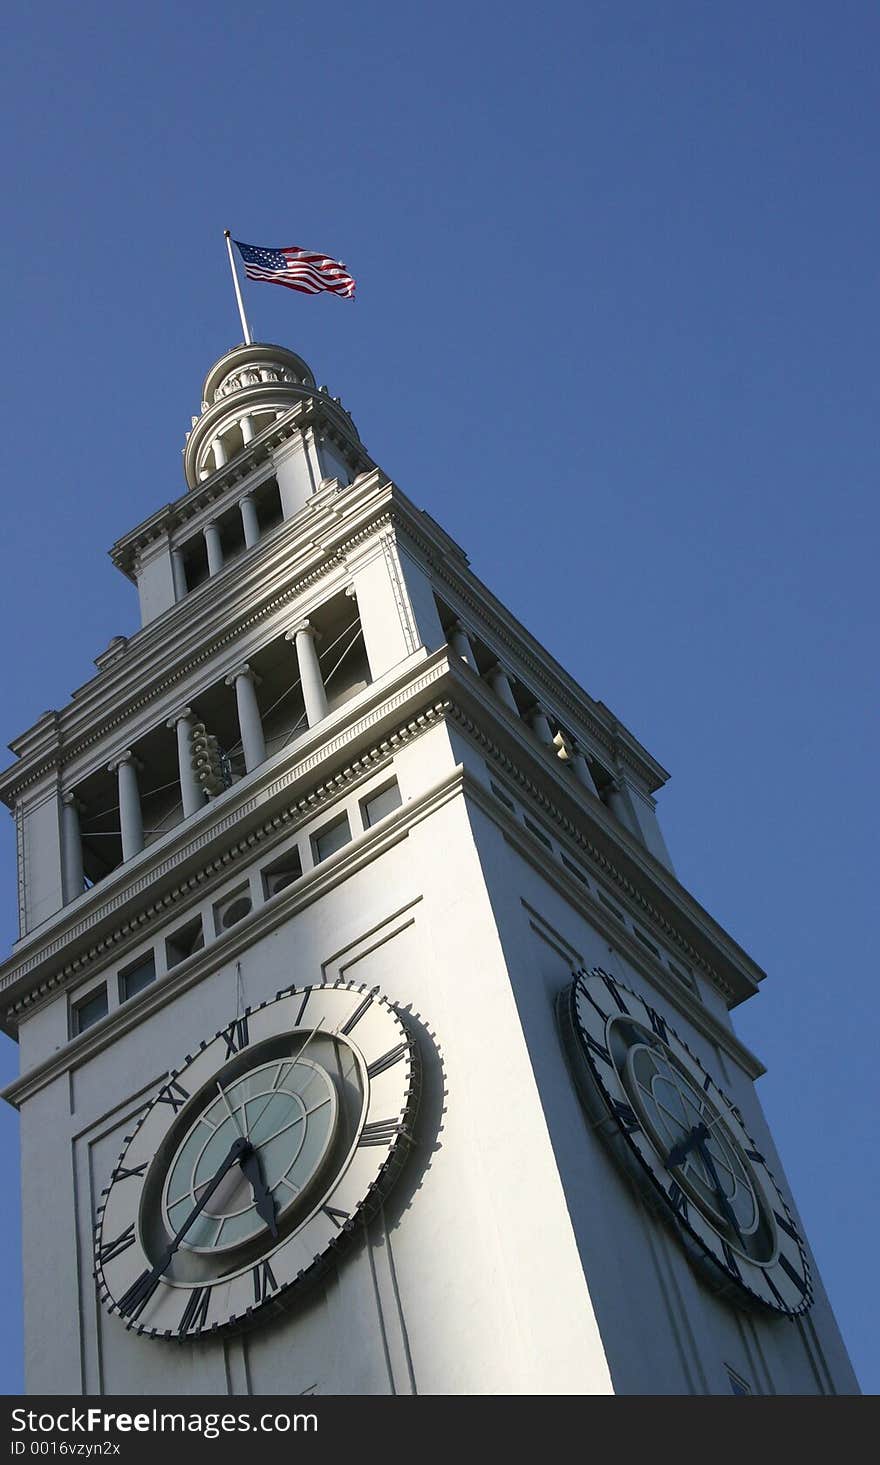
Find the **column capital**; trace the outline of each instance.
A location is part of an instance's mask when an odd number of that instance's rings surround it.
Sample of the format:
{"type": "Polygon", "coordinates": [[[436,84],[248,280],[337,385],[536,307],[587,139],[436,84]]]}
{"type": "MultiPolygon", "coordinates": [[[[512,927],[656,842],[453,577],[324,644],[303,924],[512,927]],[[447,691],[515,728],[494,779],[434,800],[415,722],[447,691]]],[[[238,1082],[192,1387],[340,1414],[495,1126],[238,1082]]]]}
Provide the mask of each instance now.
{"type": "Polygon", "coordinates": [[[295,641],[296,637],[302,634],[308,635],[315,641],[321,639],[320,633],[317,629],[308,619],[305,619],[295,625],[285,633],[285,639],[289,641],[295,641]]]}
{"type": "Polygon", "coordinates": [[[72,808],[77,813],[85,812],[86,807],[78,797],[75,792],[69,792],[62,795],[62,803],[65,807],[72,808]]]}
{"type": "Polygon", "coordinates": [[[107,766],[109,772],[115,772],[123,765],[130,765],[137,771],[143,770],[143,764],[136,756],[131,749],[127,749],[118,754],[107,766]]]}
{"type": "Polygon", "coordinates": [[[262,679],[255,673],[249,664],[245,663],[235,669],[225,677],[225,685],[232,686],[241,678],[249,680],[256,686],[260,685],[262,679]]]}
{"type": "Polygon", "coordinates": [[[170,729],[174,729],[180,721],[193,718],[195,715],[193,709],[187,706],[179,710],[166,720],[165,726],[170,729]]]}
{"type": "Polygon", "coordinates": [[[344,593],[346,597],[357,600],[357,588],[354,583],[350,583],[345,588],[344,593]]]}

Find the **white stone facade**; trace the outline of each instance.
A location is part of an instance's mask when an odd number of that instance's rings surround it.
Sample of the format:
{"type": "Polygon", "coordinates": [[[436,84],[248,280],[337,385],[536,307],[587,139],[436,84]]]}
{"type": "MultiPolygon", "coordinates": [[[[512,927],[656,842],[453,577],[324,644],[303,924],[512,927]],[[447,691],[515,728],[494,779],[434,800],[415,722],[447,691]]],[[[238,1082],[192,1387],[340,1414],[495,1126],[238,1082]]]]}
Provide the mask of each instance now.
{"type": "Polygon", "coordinates": [[[717,1296],[691,1265],[672,1230],[651,1214],[587,1121],[562,1048],[554,1001],[575,968],[599,963],[654,1000],[743,1112],[750,1132],[782,1176],[753,1087],[762,1067],[734,1036],[728,1009],[753,994],[763,973],[675,880],[654,807],[666,773],[607,710],[582,691],[474,577],[461,550],[368,460],[350,420],[291,352],[260,346],[232,351],[207,377],[204,410],[187,445],[188,494],[121,541],[113,557],[142,591],[143,630],[100,660],[99,675],[14,744],[19,761],[0,781],[19,826],[21,939],[0,972],[5,1027],[21,1041],[21,1076],[5,1095],[21,1109],[27,1386],[31,1392],[121,1394],[729,1394],[732,1372],[756,1393],[856,1393],[854,1377],[816,1272],[813,1307],[796,1321],[747,1310],[717,1296]],[[354,1233],[324,1276],[270,1321],[224,1335],[177,1342],[138,1336],[100,1304],[92,1273],[94,1219],[125,1138],[169,1071],[232,1019],[291,985],[317,982],[376,987],[397,1007],[421,1054],[424,1087],[410,1155],[376,1216],[354,1233]],[[243,511],[241,547],[188,588],[172,554],[269,478],[277,480],[280,512],[261,534],[243,511]],[[222,791],[199,804],[184,757],[195,718],[238,733],[243,755],[222,791]],[[119,781],[121,858],[97,863],[118,834],[97,827],[89,799],[107,788],[111,764],[119,781]],[[202,478],[219,425],[278,413],[202,478]],[[133,783],[133,760],[169,772],[181,809],[157,820],[147,778],[133,783]],[[351,615],[361,660],[339,680],[332,648],[351,615]],[[85,1004],[106,993],[107,1013],[76,1031],[85,1004]],[[287,679],[298,688],[297,716],[279,719],[287,679]],[[154,975],[129,995],[126,980],[137,969],[154,975]]]}

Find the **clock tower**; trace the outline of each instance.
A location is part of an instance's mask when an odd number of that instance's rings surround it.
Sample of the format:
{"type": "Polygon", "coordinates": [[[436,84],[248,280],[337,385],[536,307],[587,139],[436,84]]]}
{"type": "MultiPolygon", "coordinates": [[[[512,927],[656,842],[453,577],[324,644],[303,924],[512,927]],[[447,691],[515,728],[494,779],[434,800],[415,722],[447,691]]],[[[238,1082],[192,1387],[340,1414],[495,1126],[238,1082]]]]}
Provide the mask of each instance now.
{"type": "Polygon", "coordinates": [[[209,370],[183,453],[184,491],[112,546],[112,561],[138,592],[142,628],[99,653],[93,678],[16,740],[0,794],[17,821],[20,938],[0,970],[3,1027],[20,1042],[21,1075],[4,1094],[21,1112],[27,1389],[54,1394],[834,1394],[858,1390],[754,1090],[762,1065],[734,1034],[729,1011],[756,993],[763,972],[677,881],[656,813],[666,771],[608,709],[582,689],[474,575],[464,551],[369,457],[350,414],[291,350],[256,343],[233,348],[209,370]]]}

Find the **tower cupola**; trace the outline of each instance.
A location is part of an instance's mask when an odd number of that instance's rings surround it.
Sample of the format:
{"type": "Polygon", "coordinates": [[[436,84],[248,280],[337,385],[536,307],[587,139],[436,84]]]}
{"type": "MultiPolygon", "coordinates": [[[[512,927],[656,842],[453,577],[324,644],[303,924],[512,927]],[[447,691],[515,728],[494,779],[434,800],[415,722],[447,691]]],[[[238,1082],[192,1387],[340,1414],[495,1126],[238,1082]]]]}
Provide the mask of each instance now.
{"type": "MultiPolygon", "coordinates": [[[[184,449],[184,470],[188,486],[191,490],[234,457],[255,437],[297,403],[317,393],[314,375],[302,358],[286,348],[273,344],[253,343],[235,347],[214,364],[204,381],[200,416],[194,418],[184,449]]],[[[354,429],[349,416],[331,397],[328,404],[345,419],[344,425],[349,435],[354,429]]]]}

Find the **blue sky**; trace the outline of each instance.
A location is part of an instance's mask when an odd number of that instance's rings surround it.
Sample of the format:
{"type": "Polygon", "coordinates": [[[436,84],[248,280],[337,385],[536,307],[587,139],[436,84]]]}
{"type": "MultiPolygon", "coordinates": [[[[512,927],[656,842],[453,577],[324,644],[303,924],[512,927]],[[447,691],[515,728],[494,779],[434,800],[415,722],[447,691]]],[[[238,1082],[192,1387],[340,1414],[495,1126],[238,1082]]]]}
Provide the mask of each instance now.
{"type": "MultiPolygon", "coordinates": [[[[86,4],[15,9],[7,16],[0,130],[7,224],[0,242],[4,342],[2,412],[6,468],[0,622],[7,633],[1,734],[8,740],[84,682],[111,636],[136,629],[136,596],[104,554],[116,538],[183,490],[180,452],[208,365],[240,338],[221,230],[260,244],[300,244],[343,257],[359,280],[355,303],[250,285],[246,293],[254,334],[295,348],[352,411],[370,451],[408,494],[465,545],[476,571],[595,697],[603,699],[673,774],[659,809],[680,878],[770,974],[759,995],[735,1016],[738,1031],[769,1066],[758,1089],[864,1390],[878,1392],[876,1221],[880,1199],[874,1122],[876,793],[876,605],[880,118],[876,82],[880,13],[868,0],[744,0],[736,6],[618,0],[559,3],[336,4],[330,13],[265,4],[86,4]]],[[[17,1215],[8,1181],[2,1221],[0,1392],[22,1388],[17,1215]]],[[[4,813],[0,834],[0,946],[16,939],[13,824],[4,813]]],[[[2,1162],[15,1174],[15,1115],[2,1110],[2,1162]]],[[[16,1072],[16,1048],[1,1041],[2,1077],[16,1072]]]]}

